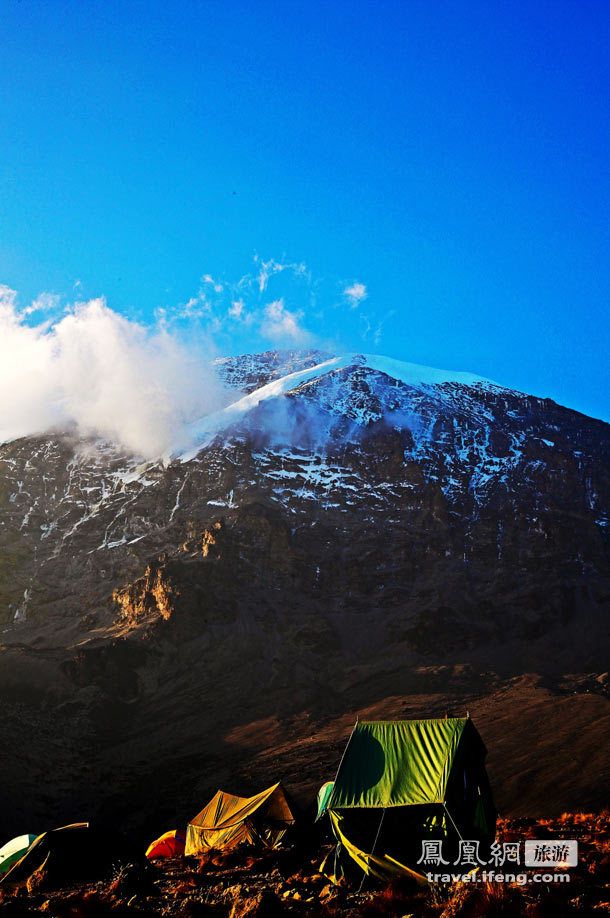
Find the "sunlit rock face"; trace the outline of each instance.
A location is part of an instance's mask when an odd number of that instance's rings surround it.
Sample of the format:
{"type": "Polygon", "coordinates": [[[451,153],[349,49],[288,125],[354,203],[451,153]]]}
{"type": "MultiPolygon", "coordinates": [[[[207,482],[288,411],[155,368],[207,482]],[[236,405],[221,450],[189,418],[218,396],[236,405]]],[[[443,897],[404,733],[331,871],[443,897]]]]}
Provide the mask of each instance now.
{"type": "MultiPolygon", "coordinates": [[[[307,352],[271,352],[216,361],[217,372],[229,391],[226,408],[191,423],[165,457],[145,463],[103,442],[78,439],[65,431],[0,445],[0,688],[12,698],[15,716],[5,718],[0,735],[7,742],[42,743],[61,730],[79,740],[60,754],[66,777],[89,800],[120,754],[126,764],[122,779],[131,789],[137,764],[154,745],[165,776],[188,747],[194,762],[239,723],[311,710],[325,716],[346,706],[357,685],[368,683],[372,694],[405,692],[406,679],[419,668],[469,666],[509,677],[524,672],[558,674],[607,670],[609,577],[610,426],[554,404],[468,374],[447,372],[368,355],[307,352]],[[80,771],[87,754],[90,774],[80,771]]],[[[223,775],[222,754],[216,753],[212,784],[223,775]]],[[[48,792],[54,801],[65,800],[59,789],[48,792]]]]}

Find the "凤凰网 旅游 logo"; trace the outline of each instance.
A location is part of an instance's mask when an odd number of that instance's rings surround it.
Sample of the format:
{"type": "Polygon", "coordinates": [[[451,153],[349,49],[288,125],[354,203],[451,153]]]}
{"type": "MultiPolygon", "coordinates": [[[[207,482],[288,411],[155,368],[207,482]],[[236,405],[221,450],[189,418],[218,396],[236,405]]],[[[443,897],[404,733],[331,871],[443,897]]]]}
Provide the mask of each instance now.
{"type": "Polygon", "coordinates": [[[525,866],[546,868],[557,867],[576,867],[578,860],[578,844],[576,840],[541,840],[529,839],[524,842],[524,862],[525,866]]]}
{"type": "Polygon", "coordinates": [[[481,850],[481,841],[460,839],[456,859],[446,858],[443,851],[443,839],[427,839],[422,841],[422,851],[418,866],[440,868],[442,872],[436,873],[426,872],[430,882],[488,881],[525,883],[569,879],[564,870],[557,870],[557,876],[549,875],[548,870],[577,866],[578,858],[578,844],[576,840],[556,839],[529,839],[525,841],[493,842],[485,855],[481,850]],[[545,873],[513,873],[509,871],[525,868],[537,868],[545,873]],[[458,868],[459,873],[447,872],[447,868],[458,868]],[[505,872],[497,872],[499,868],[505,872]]]}

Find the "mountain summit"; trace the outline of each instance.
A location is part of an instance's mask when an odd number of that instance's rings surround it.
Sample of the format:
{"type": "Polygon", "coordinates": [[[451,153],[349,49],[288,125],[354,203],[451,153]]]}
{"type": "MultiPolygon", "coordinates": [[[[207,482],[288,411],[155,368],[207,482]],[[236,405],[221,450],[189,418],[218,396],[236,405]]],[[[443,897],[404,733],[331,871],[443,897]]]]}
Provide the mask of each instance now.
{"type": "MultiPolygon", "coordinates": [[[[441,387],[466,387],[493,386],[492,382],[468,373],[445,371],[374,355],[354,354],[324,359],[311,365],[316,352],[306,352],[305,367],[266,381],[259,361],[258,385],[237,401],[191,425],[185,436],[195,445],[180,457],[184,460],[190,459],[217,434],[234,427],[247,419],[253,410],[271,404],[285,396],[306,395],[310,400],[318,398],[317,410],[329,414],[328,423],[319,428],[320,435],[345,434],[345,430],[337,430],[337,416],[344,416],[362,428],[383,419],[397,427],[405,420],[400,412],[413,410],[412,398],[408,398],[409,390],[431,393],[441,387]]],[[[257,374],[247,369],[250,361],[247,357],[216,362],[219,374],[232,384],[246,376],[251,385],[257,374]]],[[[270,436],[275,432],[273,412],[264,419],[270,436]]]]}

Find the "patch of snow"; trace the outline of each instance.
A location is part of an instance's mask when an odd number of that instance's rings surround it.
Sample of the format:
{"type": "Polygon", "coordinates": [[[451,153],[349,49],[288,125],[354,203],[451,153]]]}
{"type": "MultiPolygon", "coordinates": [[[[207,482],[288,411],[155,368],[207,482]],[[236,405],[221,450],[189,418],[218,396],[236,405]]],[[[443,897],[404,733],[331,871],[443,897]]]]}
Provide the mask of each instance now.
{"type": "Polygon", "coordinates": [[[427,388],[451,383],[467,386],[498,386],[493,381],[465,372],[443,370],[405,362],[377,355],[351,354],[332,358],[314,366],[286,375],[259,388],[226,407],[202,418],[187,427],[183,444],[178,444],[173,451],[163,457],[164,463],[169,463],[174,456],[182,462],[188,462],[219,433],[243,419],[245,415],[265,400],[279,397],[323,376],[350,367],[368,367],[410,386],[427,388]]]}
{"type": "Polygon", "coordinates": [[[175,503],[170,514],[169,521],[170,522],[173,520],[174,516],[180,505],[180,498],[189,477],[188,473],[184,479],[184,480],[177,493],[175,503]]]}
{"type": "Polygon", "coordinates": [[[233,501],[234,492],[235,491],[231,490],[227,500],[216,499],[208,500],[206,504],[213,506],[226,507],[230,509],[236,509],[239,505],[233,501]]]}
{"type": "Polygon", "coordinates": [[[27,608],[31,594],[31,590],[29,588],[25,588],[23,596],[23,603],[19,606],[15,612],[13,619],[14,622],[18,622],[24,620],[27,614],[27,608]]]}

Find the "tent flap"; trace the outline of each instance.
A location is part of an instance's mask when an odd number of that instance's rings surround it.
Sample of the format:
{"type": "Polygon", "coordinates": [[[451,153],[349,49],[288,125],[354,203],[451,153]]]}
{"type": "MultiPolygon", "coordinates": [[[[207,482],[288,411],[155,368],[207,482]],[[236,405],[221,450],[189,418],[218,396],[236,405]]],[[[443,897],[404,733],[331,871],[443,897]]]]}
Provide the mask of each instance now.
{"type": "Polygon", "coordinates": [[[413,877],[419,884],[426,884],[427,880],[422,874],[401,863],[387,853],[378,853],[374,854],[365,852],[346,836],[342,816],[334,812],[330,812],[331,823],[336,837],[341,843],[351,858],[367,876],[373,876],[384,881],[388,881],[396,877],[407,875],[413,877]]]}

